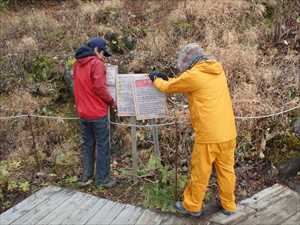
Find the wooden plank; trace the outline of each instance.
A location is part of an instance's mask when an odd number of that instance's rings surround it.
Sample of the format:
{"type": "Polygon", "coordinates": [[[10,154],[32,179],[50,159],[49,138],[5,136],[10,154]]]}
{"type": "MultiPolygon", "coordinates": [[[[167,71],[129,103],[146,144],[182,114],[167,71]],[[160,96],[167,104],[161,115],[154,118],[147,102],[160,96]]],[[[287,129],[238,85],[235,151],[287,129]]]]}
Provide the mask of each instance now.
{"type": "Polygon", "coordinates": [[[243,221],[250,215],[255,214],[256,211],[244,205],[238,205],[236,213],[230,216],[227,216],[220,212],[213,215],[209,220],[210,222],[220,224],[230,224],[237,223],[243,221]]]}
{"type": "Polygon", "coordinates": [[[100,211],[88,220],[86,224],[93,225],[98,224],[96,225],[103,224],[109,224],[124,210],[125,206],[124,204],[117,203],[110,201],[108,201],[100,210],[100,211]]]}
{"type": "Polygon", "coordinates": [[[154,212],[150,210],[144,210],[143,214],[140,216],[136,223],[136,225],[154,225],[161,224],[162,220],[163,220],[164,216],[163,216],[158,213],[154,212]]]}
{"type": "MultiPolygon", "coordinates": [[[[281,200],[290,196],[295,196],[293,197],[297,198],[298,194],[291,190],[287,188],[283,188],[280,192],[278,191],[270,193],[270,194],[263,198],[258,198],[256,201],[253,196],[251,199],[249,199],[247,206],[258,211],[270,206],[281,200]]],[[[259,196],[258,194],[257,196],[259,196]]]]}
{"type": "Polygon", "coordinates": [[[297,210],[299,211],[284,222],[283,221],[282,225],[290,225],[299,224],[300,218],[300,209],[297,210]]]}
{"type": "Polygon", "coordinates": [[[65,219],[62,223],[63,224],[69,225],[72,224],[84,224],[92,217],[101,210],[101,209],[108,201],[104,199],[99,199],[98,197],[94,197],[94,196],[87,202],[82,204],[78,210],[74,210],[74,212],[65,219]]]}
{"type": "Polygon", "coordinates": [[[46,200],[50,198],[53,195],[58,193],[63,190],[60,187],[50,186],[45,188],[44,188],[33,194],[12,208],[11,208],[5,212],[0,215],[0,219],[1,225],[11,224],[12,223],[29,212],[36,207],[41,203],[46,200]]]}
{"type": "Polygon", "coordinates": [[[47,215],[61,204],[72,197],[72,196],[76,193],[67,189],[62,189],[61,191],[57,193],[52,195],[49,199],[47,199],[40,204],[29,212],[17,220],[12,223],[13,224],[17,225],[22,224],[35,224],[47,215]]]}
{"type": "Polygon", "coordinates": [[[300,197],[298,196],[291,195],[281,198],[281,200],[269,205],[271,207],[266,207],[266,208],[262,210],[258,210],[255,214],[250,216],[245,220],[238,224],[251,224],[256,225],[263,223],[266,225],[280,224],[288,219],[292,216],[298,211],[299,211],[300,197]]]}
{"type": "Polygon", "coordinates": [[[214,215],[209,221],[220,224],[244,224],[248,217],[255,216],[257,211],[261,211],[266,208],[285,198],[287,198],[290,196],[299,197],[296,193],[282,185],[277,184],[260,192],[254,195],[250,198],[242,201],[238,206],[237,212],[231,216],[227,216],[220,212],[214,215]]]}
{"type": "Polygon", "coordinates": [[[283,224],[287,225],[292,224],[299,224],[300,218],[300,197],[297,193],[282,185],[275,185],[256,194],[249,199],[243,201],[238,205],[238,209],[236,213],[230,216],[226,216],[221,213],[214,214],[208,221],[207,218],[201,219],[192,219],[184,217],[178,217],[171,214],[166,214],[156,213],[152,211],[129,205],[122,204],[98,198],[88,194],[73,191],[56,187],[51,187],[45,188],[34,194],[6,212],[0,215],[0,225],[17,224],[49,224],[53,225],[60,224],[111,224],[115,225],[128,224],[142,225],[146,224],[155,225],[155,224],[166,225],[219,224],[228,224],[232,225],[247,224],[283,224]]]}
{"type": "Polygon", "coordinates": [[[271,187],[265,189],[257,193],[250,198],[244,200],[240,202],[240,204],[245,205],[252,205],[252,204],[260,201],[264,201],[264,199],[269,199],[274,197],[275,196],[279,195],[279,194],[284,192],[287,190],[286,187],[283,186],[278,184],[276,184],[271,187]]]}
{"type": "Polygon", "coordinates": [[[191,221],[190,220],[186,218],[180,217],[173,215],[169,215],[165,217],[161,223],[161,225],[192,225],[191,221]]]}
{"type": "Polygon", "coordinates": [[[70,198],[66,199],[54,208],[50,210],[48,210],[47,214],[41,213],[41,214],[36,220],[32,218],[30,221],[31,224],[36,224],[34,225],[43,224],[52,224],[50,225],[60,224],[69,216],[75,211],[81,207],[82,203],[86,202],[90,200],[92,196],[90,195],[79,192],[74,192],[75,194],[70,198]]]}
{"type": "Polygon", "coordinates": [[[143,211],[141,208],[130,205],[126,205],[124,209],[110,224],[114,225],[135,224],[139,218],[143,213],[143,211]]]}

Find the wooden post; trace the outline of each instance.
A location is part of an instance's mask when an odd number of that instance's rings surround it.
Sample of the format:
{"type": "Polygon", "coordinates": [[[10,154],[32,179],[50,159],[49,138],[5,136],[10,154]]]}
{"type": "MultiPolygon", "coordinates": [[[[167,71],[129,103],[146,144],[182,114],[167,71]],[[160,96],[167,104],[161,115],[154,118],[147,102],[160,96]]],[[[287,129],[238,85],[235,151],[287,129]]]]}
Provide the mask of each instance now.
{"type": "Polygon", "coordinates": [[[109,106],[108,111],[108,125],[109,139],[109,148],[111,152],[111,123],[110,125],[111,117],[111,111],[110,113],[111,109],[109,106]]]}
{"type": "Polygon", "coordinates": [[[35,161],[37,170],[40,171],[41,167],[39,157],[37,148],[36,144],[34,131],[33,128],[32,118],[30,114],[28,114],[29,125],[30,127],[32,139],[32,151],[31,151],[33,154],[35,161]]]}
{"type": "MultiPolygon", "coordinates": [[[[131,131],[132,149],[132,174],[135,178],[137,174],[138,164],[138,160],[137,143],[136,126],[131,126],[131,131]]],[[[131,124],[136,125],[136,117],[131,117],[130,122],[131,124]]]]}
{"type": "MultiPolygon", "coordinates": [[[[152,127],[151,130],[154,143],[154,151],[158,158],[159,157],[160,159],[161,153],[160,155],[159,139],[159,128],[157,127],[152,127]]],[[[155,124],[156,122],[156,121],[154,118],[152,121],[151,119],[151,124],[155,124]]]]}
{"type": "Polygon", "coordinates": [[[178,125],[176,121],[175,123],[175,133],[177,138],[178,136],[177,141],[178,142],[177,145],[175,147],[175,201],[179,200],[178,199],[178,153],[179,143],[180,145],[179,140],[179,134],[178,125]]]}

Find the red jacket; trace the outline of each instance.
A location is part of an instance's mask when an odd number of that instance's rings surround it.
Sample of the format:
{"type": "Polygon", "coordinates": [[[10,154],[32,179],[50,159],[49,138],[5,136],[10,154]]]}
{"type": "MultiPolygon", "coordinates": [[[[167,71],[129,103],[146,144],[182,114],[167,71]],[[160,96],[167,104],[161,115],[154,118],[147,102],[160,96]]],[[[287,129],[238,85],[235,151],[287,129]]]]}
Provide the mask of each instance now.
{"type": "Polygon", "coordinates": [[[99,59],[95,56],[90,56],[78,59],[77,59],[74,65],[73,69],[74,91],[75,100],[77,113],[78,113],[80,118],[89,120],[93,120],[98,119],[107,115],[108,111],[108,106],[113,104],[113,99],[109,93],[107,88],[106,81],[106,68],[104,63],[99,59]]]}

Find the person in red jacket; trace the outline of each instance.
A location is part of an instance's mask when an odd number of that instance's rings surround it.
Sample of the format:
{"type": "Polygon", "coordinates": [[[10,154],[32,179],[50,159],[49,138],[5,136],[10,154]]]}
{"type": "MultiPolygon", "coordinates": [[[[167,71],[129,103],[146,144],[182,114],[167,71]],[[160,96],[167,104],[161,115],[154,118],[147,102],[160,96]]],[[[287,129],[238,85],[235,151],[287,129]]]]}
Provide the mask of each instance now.
{"type": "Polygon", "coordinates": [[[94,161],[96,161],[96,165],[95,182],[97,187],[112,187],[117,183],[110,178],[110,154],[109,143],[108,114],[109,106],[114,106],[115,104],[113,99],[108,91],[106,83],[106,68],[104,62],[106,57],[111,56],[107,48],[107,44],[105,40],[98,37],[90,39],[87,44],[83,45],[77,50],[75,55],[76,61],[73,67],[74,94],[76,107],[77,112],[80,118],[80,127],[83,145],[83,163],[84,171],[81,180],[81,184],[82,186],[91,184],[93,182],[94,170],[94,161]],[[96,149],[96,159],[94,159],[94,154],[93,147],[95,143],[96,149]]]}

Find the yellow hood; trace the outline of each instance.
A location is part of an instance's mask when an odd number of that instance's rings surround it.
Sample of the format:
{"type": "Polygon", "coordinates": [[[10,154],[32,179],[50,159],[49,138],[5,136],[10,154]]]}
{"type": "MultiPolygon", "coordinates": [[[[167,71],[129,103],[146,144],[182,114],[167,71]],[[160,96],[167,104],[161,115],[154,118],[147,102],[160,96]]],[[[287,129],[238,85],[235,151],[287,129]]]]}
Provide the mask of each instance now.
{"type": "Polygon", "coordinates": [[[221,75],[223,73],[223,69],[222,65],[218,62],[214,60],[210,60],[206,61],[203,61],[196,64],[195,66],[200,72],[213,75],[221,75]]]}

